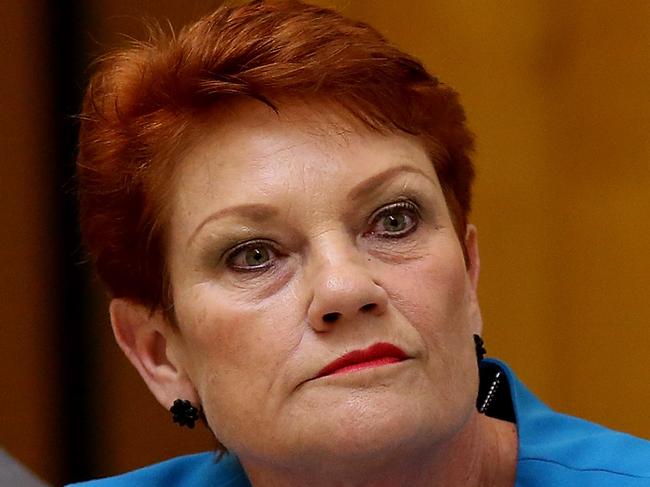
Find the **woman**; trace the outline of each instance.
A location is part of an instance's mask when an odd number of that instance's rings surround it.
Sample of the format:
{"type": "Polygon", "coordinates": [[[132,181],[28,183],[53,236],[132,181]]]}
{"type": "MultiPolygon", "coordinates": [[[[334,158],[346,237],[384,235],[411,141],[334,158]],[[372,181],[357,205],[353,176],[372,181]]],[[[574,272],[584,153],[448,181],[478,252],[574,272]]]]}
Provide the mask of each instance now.
{"type": "Polygon", "coordinates": [[[504,363],[483,359],[482,324],[476,293],[479,265],[476,229],[467,223],[473,170],[469,156],[473,143],[455,92],[429,75],[417,61],[391,46],[374,30],[326,10],[291,1],[268,1],[220,9],[170,39],[159,33],[154,40],[104,58],[87,91],[80,135],[79,176],[82,231],[98,271],[111,293],[110,315],[116,339],[157,399],[181,426],[204,420],[220,443],[221,456],[213,453],[182,457],[92,485],[271,486],[434,486],[650,485],[650,445],[644,441],[548,410],[526,389],[504,363]]]}

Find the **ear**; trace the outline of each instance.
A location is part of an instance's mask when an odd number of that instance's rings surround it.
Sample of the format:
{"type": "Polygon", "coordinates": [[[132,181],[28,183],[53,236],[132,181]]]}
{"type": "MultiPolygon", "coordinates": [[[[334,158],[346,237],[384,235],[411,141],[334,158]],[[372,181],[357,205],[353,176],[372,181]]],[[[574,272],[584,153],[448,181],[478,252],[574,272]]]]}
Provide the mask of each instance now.
{"type": "Polygon", "coordinates": [[[117,298],[112,300],[109,307],[111,323],[116,340],[122,350],[141,376],[160,404],[168,410],[177,398],[190,400],[195,406],[200,403],[196,390],[173,348],[172,339],[177,332],[167,321],[160,311],[152,312],[147,306],[125,299],[117,298]]]}
{"type": "Polygon", "coordinates": [[[483,327],[477,293],[478,291],[478,284],[480,269],[480,261],[477,238],[477,228],[472,224],[468,224],[466,228],[466,232],[464,241],[468,260],[466,264],[468,278],[470,286],[471,316],[473,332],[480,335],[483,327]]]}
{"type": "Polygon", "coordinates": [[[477,238],[477,230],[474,224],[468,224],[466,227],[466,232],[464,241],[467,254],[468,261],[466,264],[469,279],[475,294],[478,287],[478,281],[480,269],[480,261],[477,238]]]}

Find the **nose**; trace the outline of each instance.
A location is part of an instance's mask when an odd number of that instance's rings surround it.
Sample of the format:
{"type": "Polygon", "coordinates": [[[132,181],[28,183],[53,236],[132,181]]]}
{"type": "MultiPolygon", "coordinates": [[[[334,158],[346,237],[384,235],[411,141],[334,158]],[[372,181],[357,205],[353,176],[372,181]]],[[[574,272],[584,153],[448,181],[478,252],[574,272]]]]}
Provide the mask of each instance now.
{"type": "Polygon", "coordinates": [[[359,319],[368,319],[374,316],[379,316],[385,312],[388,300],[385,290],[373,280],[369,268],[357,262],[350,256],[339,256],[335,259],[329,259],[320,265],[314,277],[313,297],[308,309],[308,318],[310,326],[317,332],[329,331],[336,324],[341,324],[359,319]]]}

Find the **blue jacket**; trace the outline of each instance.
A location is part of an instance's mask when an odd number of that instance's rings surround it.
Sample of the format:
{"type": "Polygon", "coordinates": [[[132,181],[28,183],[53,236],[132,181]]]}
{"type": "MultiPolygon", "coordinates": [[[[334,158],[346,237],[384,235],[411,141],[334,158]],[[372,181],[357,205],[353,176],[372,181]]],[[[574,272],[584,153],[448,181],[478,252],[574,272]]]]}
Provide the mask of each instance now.
{"type": "MultiPolygon", "coordinates": [[[[494,359],[485,359],[486,363],[499,367],[507,377],[519,438],[519,448],[516,481],[516,487],[633,487],[650,486],[650,442],[573,417],[555,412],[538,400],[517,378],[508,366],[494,359]]],[[[251,487],[249,482],[240,464],[234,456],[228,455],[216,463],[214,453],[203,453],[179,457],[114,477],[77,484],[86,487],[124,487],[129,486],[158,487],[251,487]]]]}

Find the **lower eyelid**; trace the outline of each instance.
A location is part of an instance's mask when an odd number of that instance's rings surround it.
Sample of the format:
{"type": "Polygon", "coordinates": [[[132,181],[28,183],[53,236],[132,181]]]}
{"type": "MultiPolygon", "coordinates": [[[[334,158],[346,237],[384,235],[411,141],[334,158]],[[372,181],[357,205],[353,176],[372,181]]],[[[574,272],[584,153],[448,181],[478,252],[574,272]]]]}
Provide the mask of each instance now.
{"type": "Polygon", "coordinates": [[[277,267],[277,263],[275,259],[266,264],[254,267],[239,266],[233,265],[228,265],[228,271],[236,273],[240,275],[249,275],[251,278],[262,273],[266,273],[273,270],[277,267]]]}

